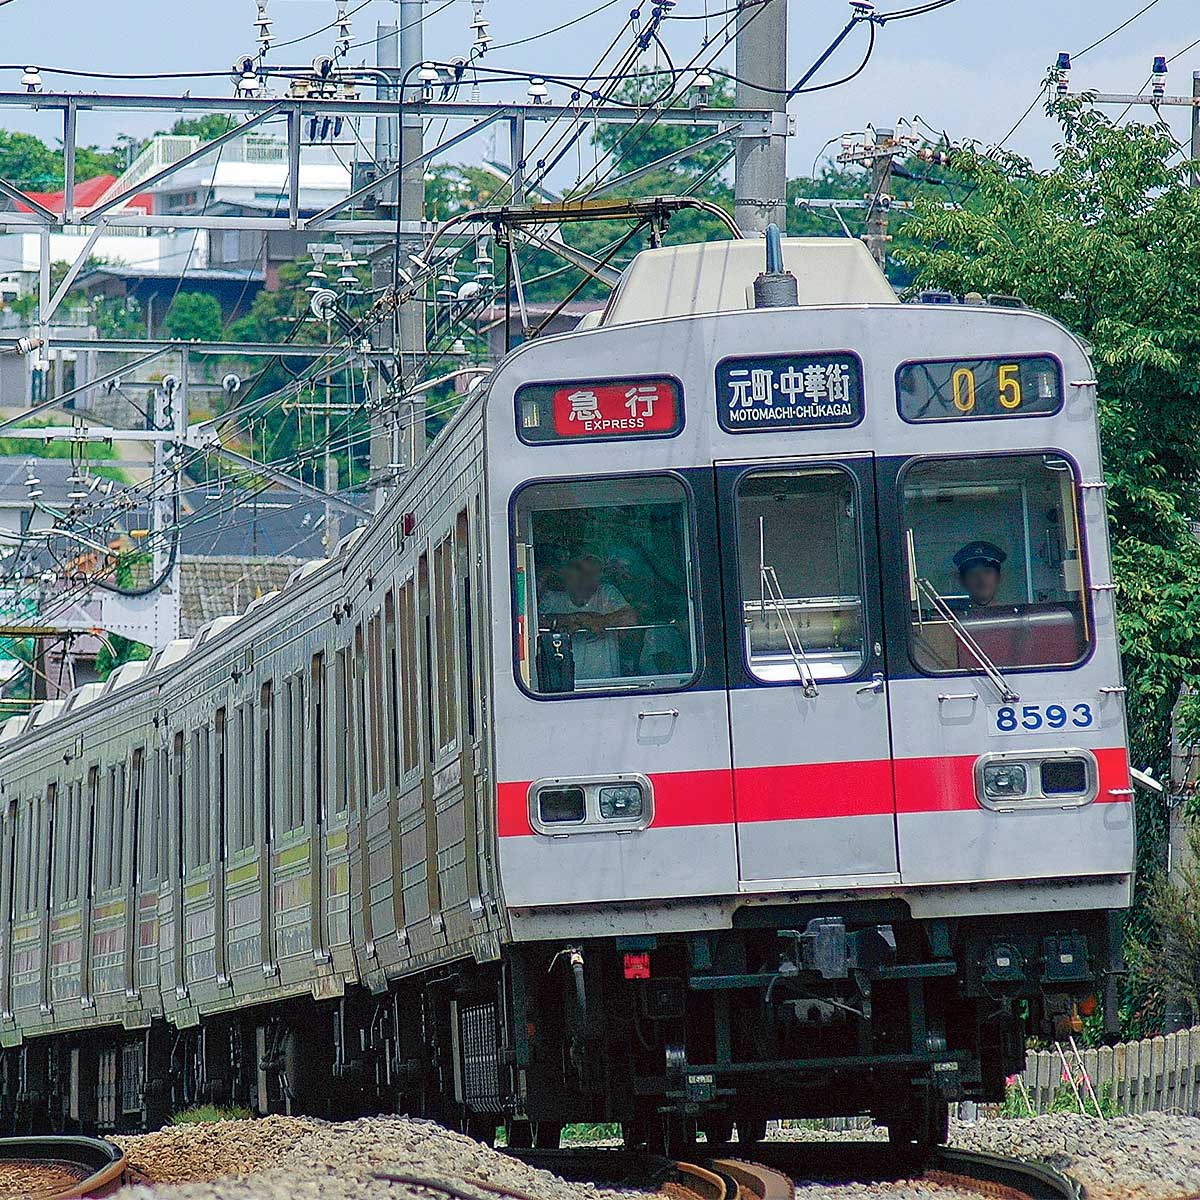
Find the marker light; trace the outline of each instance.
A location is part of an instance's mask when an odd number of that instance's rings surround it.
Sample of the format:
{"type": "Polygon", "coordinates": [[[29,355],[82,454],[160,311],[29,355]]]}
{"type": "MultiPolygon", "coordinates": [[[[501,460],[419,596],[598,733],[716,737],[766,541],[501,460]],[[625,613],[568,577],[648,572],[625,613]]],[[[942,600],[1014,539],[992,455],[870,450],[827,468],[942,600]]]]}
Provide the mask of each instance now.
{"type": "Polygon", "coordinates": [[[638,953],[625,953],[623,963],[623,973],[626,980],[648,979],[651,977],[650,956],[648,952],[640,952],[638,953]]]}
{"type": "Polygon", "coordinates": [[[1069,74],[1071,70],[1071,61],[1070,54],[1066,52],[1059,52],[1055,70],[1056,80],[1056,89],[1059,95],[1065,95],[1069,87],[1069,74]]]}
{"type": "Polygon", "coordinates": [[[1168,72],[1168,65],[1166,57],[1161,55],[1154,58],[1152,72],[1152,95],[1157,100],[1161,100],[1165,93],[1166,76],[1168,72]]]}

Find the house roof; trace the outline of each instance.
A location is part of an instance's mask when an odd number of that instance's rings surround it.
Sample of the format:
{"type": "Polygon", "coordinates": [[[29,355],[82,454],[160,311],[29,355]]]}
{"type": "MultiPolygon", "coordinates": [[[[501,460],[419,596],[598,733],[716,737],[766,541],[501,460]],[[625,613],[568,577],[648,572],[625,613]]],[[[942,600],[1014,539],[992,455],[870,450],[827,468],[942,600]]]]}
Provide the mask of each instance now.
{"type": "Polygon", "coordinates": [[[233,555],[185,556],[180,559],[181,637],[192,637],[207,623],[219,617],[243,613],[256,597],[282,588],[291,574],[304,560],[296,557],[258,558],[233,555]]]}
{"type": "MultiPolygon", "coordinates": [[[[304,560],[326,556],[324,506],[319,502],[309,502],[284,489],[269,489],[257,494],[247,493],[239,497],[235,506],[228,491],[224,495],[193,493],[193,510],[181,521],[181,552],[186,556],[256,558],[298,557],[304,560]]],[[[343,524],[342,533],[350,532],[349,524],[343,524]]]]}
{"type": "Polygon", "coordinates": [[[105,277],[127,280],[177,280],[184,277],[188,282],[225,282],[237,284],[263,283],[266,275],[260,270],[205,268],[167,269],[132,266],[121,264],[101,264],[80,274],[76,286],[84,286],[105,277]]]}
{"type": "MultiPolygon", "coordinates": [[[[117,175],[105,174],[77,183],[75,190],[75,208],[86,210],[96,206],[117,181],[117,175]]],[[[49,192],[25,191],[29,198],[56,213],[64,212],[65,191],[60,190],[49,192]]],[[[139,193],[130,200],[127,207],[141,210],[146,213],[154,212],[154,199],[149,193],[139,193]]],[[[18,212],[31,212],[32,208],[17,201],[16,208],[18,212]]]]}

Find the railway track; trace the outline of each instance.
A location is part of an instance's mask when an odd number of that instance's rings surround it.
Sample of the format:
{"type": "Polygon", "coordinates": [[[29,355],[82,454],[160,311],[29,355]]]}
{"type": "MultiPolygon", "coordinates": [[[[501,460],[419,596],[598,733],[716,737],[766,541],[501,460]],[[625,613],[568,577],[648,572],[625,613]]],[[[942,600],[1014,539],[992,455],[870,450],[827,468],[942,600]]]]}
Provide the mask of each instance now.
{"type": "Polygon", "coordinates": [[[115,1192],[126,1180],[129,1172],[124,1152],[109,1142],[87,1136],[53,1136],[0,1138],[0,1200],[16,1197],[33,1197],[37,1200],[68,1200],[75,1197],[103,1197],[115,1192]]]}
{"type": "Polygon", "coordinates": [[[769,1142],[747,1147],[716,1148],[716,1154],[679,1162],[653,1155],[610,1149],[509,1152],[527,1163],[570,1179],[585,1179],[611,1186],[634,1184],[656,1186],[673,1200],[793,1200],[798,1180],[807,1184],[886,1183],[904,1180],[920,1181],[995,1200],[1084,1200],[1082,1187],[1076,1181],[1041,1163],[942,1147],[921,1166],[905,1161],[886,1143],[847,1141],[826,1142],[769,1142]]]}

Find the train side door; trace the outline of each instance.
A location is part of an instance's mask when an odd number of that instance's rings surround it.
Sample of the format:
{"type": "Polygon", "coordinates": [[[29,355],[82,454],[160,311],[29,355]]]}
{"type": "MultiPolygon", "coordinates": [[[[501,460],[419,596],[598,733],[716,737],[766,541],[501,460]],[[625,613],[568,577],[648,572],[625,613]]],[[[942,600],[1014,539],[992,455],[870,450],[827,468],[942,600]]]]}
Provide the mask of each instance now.
{"type": "Polygon", "coordinates": [[[873,455],[837,459],[716,464],[728,651],[730,726],[740,886],[745,890],[899,881],[887,682],[884,667],[873,455]]]}

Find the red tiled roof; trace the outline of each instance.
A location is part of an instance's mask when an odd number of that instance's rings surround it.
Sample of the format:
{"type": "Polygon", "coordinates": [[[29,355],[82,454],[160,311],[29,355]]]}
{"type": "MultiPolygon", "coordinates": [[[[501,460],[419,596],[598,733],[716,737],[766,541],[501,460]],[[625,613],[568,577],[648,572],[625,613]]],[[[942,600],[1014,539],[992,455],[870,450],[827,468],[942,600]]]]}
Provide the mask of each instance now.
{"type": "MultiPolygon", "coordinates": [[[[95,206],[117,180],[116,175],[106,174],[78,183],[75,190],[75,200],[76,208],[85,210],[95,206]]],[[[25,193],[29,198],[56,213],[63,212],[65,194],[63,190],[51,192],[39,192],[29,191],[25,193]]],[[[128,207],[148,213],[153,213],[153,197],[148,193],[139,193],[130,201],[128,207]]],[[[32,211],[28,206],[17,202],[17,211],[26,212],[32,211]]]]}

